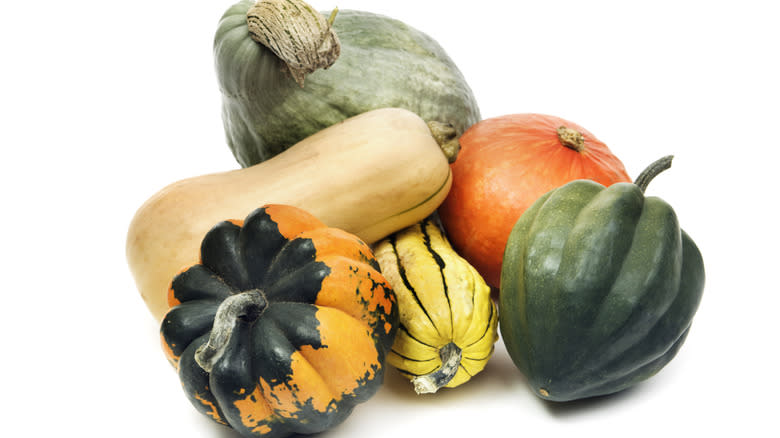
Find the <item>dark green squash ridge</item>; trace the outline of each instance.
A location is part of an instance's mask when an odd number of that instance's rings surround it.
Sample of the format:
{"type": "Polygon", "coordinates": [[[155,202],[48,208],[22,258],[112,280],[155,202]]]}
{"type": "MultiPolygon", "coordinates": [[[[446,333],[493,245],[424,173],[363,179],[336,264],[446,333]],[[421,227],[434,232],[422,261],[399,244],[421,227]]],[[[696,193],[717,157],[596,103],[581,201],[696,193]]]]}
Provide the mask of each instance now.
{"type": "Polygon", "coordinates": [[[652,164],[638,180],[641,184],[618,183],[608,187],[586,180],[575,181],[549,192],[536,201],[515,224],[506,248],[502,269],[499,316],[501,333],[508,351],[516,365],[525,375],[537,396],[554,401],[566,401],[614,393],[653,376],[675,356],[686,337],[703,292],[705,278],[702,257],[694,242],[680,227],[674,209],[657,197],[645,197],[643,192],[650,180],[670,165],[671,156],[652,164]]]}

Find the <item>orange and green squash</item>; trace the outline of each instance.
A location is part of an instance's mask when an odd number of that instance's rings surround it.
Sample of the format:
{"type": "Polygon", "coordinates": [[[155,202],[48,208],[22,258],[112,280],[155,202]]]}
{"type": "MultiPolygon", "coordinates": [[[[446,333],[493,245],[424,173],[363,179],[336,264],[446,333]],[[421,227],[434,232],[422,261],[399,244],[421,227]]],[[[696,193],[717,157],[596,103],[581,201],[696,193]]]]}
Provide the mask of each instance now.
{"type": "Polygon", "coordinates": [[[508,352],[537,395],[547,400],[566,401],[615,393],[651,377],[673,359],[685,340],[703,293],[705,274],[702,256],[694,241],[681,229],[673,208],[660,198],[644,196],[644,188],[657,173],[671,164],[668,157],[652,165],[638,178],[636,184],[620,183],[607,187],[589,180],[576,180],[543,195],[518,220],[509,237],[503,262],[499,303],[500,331],[508,352]]]}
{"type": "Polygon", "coordinates": [[[172,307],[161,323],[162,344],[169,360],[176,368],[187,397],[200,412],[248,437],[280,437],[321,432],[345,420],[355,406],[371,397],[382,383],[386,356],[392,344],[398,324],[398,309],[393,291],[382,275],[370,248],[354,235],[325,225],[310,214],[298,208],[282,205],[267,205],[254,211],[243,221],[223,221],[214,226],[202,240],[200,262],[179,273],[171,283],[169,298],[172,307]]]}

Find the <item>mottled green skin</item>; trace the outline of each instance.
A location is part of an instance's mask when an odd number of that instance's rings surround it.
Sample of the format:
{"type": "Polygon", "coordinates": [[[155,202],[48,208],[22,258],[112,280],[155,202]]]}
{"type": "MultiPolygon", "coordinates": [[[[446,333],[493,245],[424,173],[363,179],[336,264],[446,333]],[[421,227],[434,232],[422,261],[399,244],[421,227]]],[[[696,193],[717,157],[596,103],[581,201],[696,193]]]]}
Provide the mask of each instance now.
{"type": "Polygon", "coordinates": [[[537,395],[549,400],[566,401],[608,394],[622,390],[652,376],[672,359],[685,339],[702,295],[705,278],[702,257],[696,245],[680,227],[673,209],[660,198],[646,197],[635,184],[619,183],[606,188],[592,181],[578,180],[546,193],[521,216],[510,234],[502,267],[500,299],[500,330],[508,352],[537,395]]]}
{"type": "Polygon", "coordinates": [[[245,14],[255,0],[246,0],[233,5],[224,15],[218,26],[214,43],[214,52],[217,75],[223,98],[222,115],[228,143],[238,162],[245,167],[261,162],[278,154],[304,138],[349,117],[374,109],[385,107],[398,107],[408,109],[427,121],[434,120],[453,124],[459,135],[480,119],[479,109],[471,90],[461,73],[439,44],[431,38],[397,20],[370,13],[350,10],[338,11],[333,27],[341,43],[341,55],[328,70],[318,70],[306,77],[304,88],[300,87],[285,70],[283,63],[270,50],[250,39],[245,14]]]}

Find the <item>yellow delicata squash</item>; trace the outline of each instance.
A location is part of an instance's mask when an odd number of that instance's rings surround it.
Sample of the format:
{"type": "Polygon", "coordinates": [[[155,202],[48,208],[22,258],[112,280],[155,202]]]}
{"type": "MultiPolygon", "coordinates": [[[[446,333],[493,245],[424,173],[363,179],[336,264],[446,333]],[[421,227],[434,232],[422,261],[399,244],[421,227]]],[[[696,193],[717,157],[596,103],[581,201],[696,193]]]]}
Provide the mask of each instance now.
{"type": "Polygon", "coordinates": [[[443,387],[455,387],[464,383],[484,368],[493,351],[497,337],[498,309],[492,300],[489,287],[473,267],[454,251],[434,218],[430,218],[395,233],[374,245],[375,255],[383,274],[395,291],[400,311],[400,326],[387,361],[404,375],[411,379],[417,393],[432,393],[443,387]]]}

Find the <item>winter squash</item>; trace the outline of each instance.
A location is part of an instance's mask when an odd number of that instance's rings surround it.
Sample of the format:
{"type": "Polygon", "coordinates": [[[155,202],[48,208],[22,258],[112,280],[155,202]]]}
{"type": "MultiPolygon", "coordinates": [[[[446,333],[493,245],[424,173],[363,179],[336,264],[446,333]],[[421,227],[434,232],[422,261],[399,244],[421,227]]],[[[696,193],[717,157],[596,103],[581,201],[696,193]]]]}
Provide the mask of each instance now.
{"type": "Polygon", "coordinates": [[[567,401],[618,392],[652,376],[673,359],[685,340],[703,293],[705,275],[702,257],[693,240],[680,228],[674,209],[660,198],[644,196],[644,188],[657,173],[671,164],[669,157],[654,164],[637,179],[637,184],[619,183],[606,187],[590,180],[573,181],[542,196],[518,220],[509,237],[503,262],[499,302],[501,335],[510,355],[538,396],[555,401],[567,401]]]}
{"type": "Polygon", "coordinates": [[[243,221],[223,221],[214,226],[202,239],[201,261],[178,274],[171,283],[169,298],[172,307],[161,323],[162,343],[170,362],[176,367],[186,395],[198,410],[218,422],[229,426],[246,436],[286,436],[297,433],[316,433],[342,422],[356,405],[370,398],[382,383],[385,357],[393,341],[398,324],[398,309],[392,289],[380,273],[370,248],[354,235],[329,227],[302,209],[283,205],[268,205],[254,211],[243,221]]]}
{"type": "Polygon", "coordinates": [[[590,179],[606,186],[619,182],[631,182],[622,163],[609,149],[592,134],[577,124],[554,116],[538,114],[512,114],[484,120],[476,124],[460,137],[460,153],[457,161],[452,164],[453,184],[450,192],[438,211],[447,234],[455,250],[472,264],[492,287],[499,288],[501,264],[506,242],[513,225],[524,211],[542,194],[575,179],[590,179]]]}
{"type": "Polygon", "coordinates": [[[219,22],[214,41],[214,55],[218,82],[222,97],[222,114],[228,144],[239,163],[245,167],[267,160],[307,137],[346,118],[377,108],[398,107],[414,112],[427,122],[436,121],[452,125],[459,135],[480,118],[478,106],[471,90],[460,71],[442,47],[429,36],[395,19],[363,11],[342,10],[320,14],[284,12],[305,10],[312,12],[311,7],[298,0],[253,1],[243,0],[230,7],[219,22]],[[312,60],[307,66],[289,65],[271,49],[288,42],[288,38],[310,49],[287,58],[290,63],[303,54],[312,60]],[[302,23],[296,17],[310,17],[312,21],[302,23]],[[312,41],[322,42],[322,46],[308,44],[312,41]]]}
{"type": "Polygon", "coordinates": [[[432,130],[421,118],[405,109],[382,108],[358,115],[308,137],[278,156],[252,167],[193,177],[175,182],[155,193],[139,208],[129,226],[126,245],[127,259],[138,289],[154,317],[159,321],[168,308],[166,297],[169,281],[181,268],[197,263],[197,252],[203,235],[217,222],[227,217],[244,217],[260,205],[271,203],[293,205],[310,212],[328,225],[353,233],[369,244],[423,219],[435,211],[450,189],[451,174],[444,148],[455,154],[456,148],[445,147],[455,139],[440,135],[444,130],[432,130]]]}
{"type": "Polygon", "coordinates": [[[375,255],[383,274],[395,291],[399,305],[400,328],[388,357],[388,362],[411,380],[417,393],[433,393],[444,387],[452,388],[462,385],[483,370],[492,354],[497,337],[498,314],[496,306],[491,297],[491,290],[474,268],[453,250],[434,217],[429,218],[396,233],[374,245],[375,255]]]}

